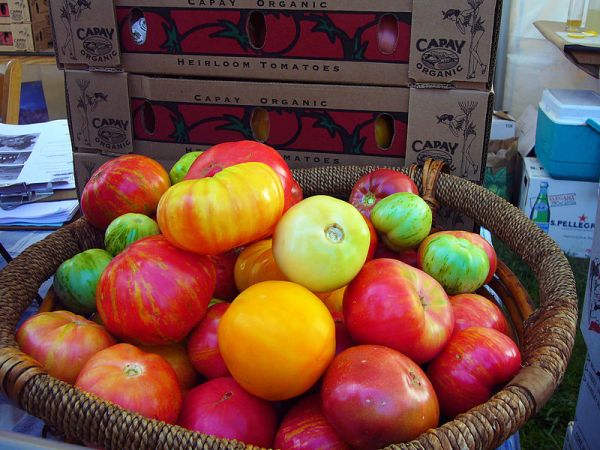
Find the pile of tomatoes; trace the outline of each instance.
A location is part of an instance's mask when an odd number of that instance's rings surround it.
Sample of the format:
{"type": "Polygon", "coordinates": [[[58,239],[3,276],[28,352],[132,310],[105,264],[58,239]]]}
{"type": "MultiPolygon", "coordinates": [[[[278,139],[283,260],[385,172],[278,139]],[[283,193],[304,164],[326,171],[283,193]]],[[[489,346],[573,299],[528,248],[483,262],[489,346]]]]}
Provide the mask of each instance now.
{"type": "Polygon", "coordinates": [[[373,171],[357,181],[348,201],[320,194],[305,199],[283,158],[272,148],[254,141],[223,143],[180,160],[169,174],[155,161],[142,155],[128,155],[113,159],[99,168],[82,190],[81,205],[84,216],[93,225],[105,231],[105,249],[89,249],[62,263],[54,278],[54,289],[65,309],[38,314],[25,321],[16,334],[19,345],[58,378],[137,413],[222,438],[237,439],[253,445],[283,449],[370,449],[410,440],[486,400],[513,377],[521,366],[520,354],[501,310],[491,300],[473,293],[492,278],[497,263],[493,247],[476,233],[432,230],[432,214],[412,180],[400,172],[384,169],[373,171]]]}

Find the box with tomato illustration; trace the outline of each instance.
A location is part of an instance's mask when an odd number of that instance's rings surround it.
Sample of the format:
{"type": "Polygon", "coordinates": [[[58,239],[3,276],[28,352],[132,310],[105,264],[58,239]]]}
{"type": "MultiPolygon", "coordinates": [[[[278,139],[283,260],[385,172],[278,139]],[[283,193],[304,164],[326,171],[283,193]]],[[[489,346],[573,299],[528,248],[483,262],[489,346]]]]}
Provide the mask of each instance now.
{"type": "Polygon", "coordinates": [[[411,82],[428,83],[452,83],[457,87],[485,89],[491,85],[495,61],[501,0],[377,0],[367,2],[354,0],[120,0],[101,2],[66,0],[50,0],[58,62],[65,67],[82,67],[96,70],[119,68],[132,73],[164,74],[221,78],[277,80],[304,82],[406,86],[411,82]]]}
{"type": "Polygon", "coordinates": [[[0,23],[24,23],[37,22],[43,20],[49,23],[49,9],[47,0],[3,0],[0,4],[0,23]]]}
{"type": "Polygon", "coordinates": [[[94,150],[110,154],[136,152],[160,159],[176,159],[187,151],[206,148],[223,141],[260,140],[280,151],[291,167],[343,164],[369,164],[402,166],[406,163],[422,162],[429,157],[444,159],[453,173],[481,183],[485,167],[486,149],[490,129],[492,93],[473,90],[418,89],[363,86],[220,81],[176,78],[162,78],[122,73],[108,73],[67,70],[66,83],[73,148],[94,150]]]}

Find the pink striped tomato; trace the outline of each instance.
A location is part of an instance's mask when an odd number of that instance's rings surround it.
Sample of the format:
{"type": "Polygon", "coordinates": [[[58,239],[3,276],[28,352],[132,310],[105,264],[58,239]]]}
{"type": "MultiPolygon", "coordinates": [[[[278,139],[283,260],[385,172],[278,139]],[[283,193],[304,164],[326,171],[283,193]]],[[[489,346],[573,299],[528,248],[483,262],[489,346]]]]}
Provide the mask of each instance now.
{"type": "Polygon", "coordinates": [[[281,182],[276,172],[264,163],[248,162],[225,168],[211,177],[194,180],[185,180],[171,187],[163,196],[158,205],[157,218],[161,231],[172,244],[180,248],[202,254],[215,255],[265,237],[270,234],[282,214],[284,202],[284,194],[281,182]]]}
{"type": "Polygon", "coordinates": [[[28,354],[38,361],[50,375],[69,383],[73,383],[82,368],[89,358],[99,351],[115,344],[115,340],[102,326],[83,317],[67,311],[55,311],[37,314],[31,317],[23,323],[17,332],[16,339],[22,351],[28,354]]]}
{"type": "Polygon", "coordinates": [[[146,353],[131,344],[121,343],[108,348],[94,355],[82,369],[75,383],[77,387],[129,410],[149,418],[161,420],[170,423],[174,423],[178,416],[182,401],[182,395],[177,377],[173,369],[161,355],[146,353]]]}
{"type": "Polygon", "coordinates": [[[124,340],[149,345],[159,345],[177,342],[183,339],[204,316],[215,288],[215,270],[213,264],[208,257],[184,251],[173,246],[161,235],[144,238],[132,244],[112,260],[101,276],[96,293],[97,308],[103,322],[108,330],[124,340]]]}
{"type": "Polygon", "coordinates": [[[171,184],[168,174],[161,164],[146,156],[135,154],[130,154],[111,159],[98,168],[86,184],[81,195],[81,209],[84,216],[91,224],[102,229],[106,229],[112,220],[126,213],[140,213],[150,216],[154,215],[156,208],[161,197],[171,184]]]}

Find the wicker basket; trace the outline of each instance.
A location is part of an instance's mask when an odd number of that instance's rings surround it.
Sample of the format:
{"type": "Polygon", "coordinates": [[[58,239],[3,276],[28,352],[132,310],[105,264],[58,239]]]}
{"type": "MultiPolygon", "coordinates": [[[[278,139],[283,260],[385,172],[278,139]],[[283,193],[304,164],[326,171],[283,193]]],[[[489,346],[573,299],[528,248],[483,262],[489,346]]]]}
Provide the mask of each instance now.
{"type": "MultiPolygon", "coordinates": [[[[412,442],[388,447],[395,449],[452,448],[495,448],[521,427],[544,406],[563,377],[574,344],[577,316],[577,299],[573,274],[564,254],[552,240],[512,205],[483,188],[462,179],[435,171],[430,177],[429,168],[423,169],[401,169],[413,178],[423,193],[433,194],[440,203],[470,216],[497,236],[533,269],[540,286],[540,307],[533,312],[527,294],[514,275],[501,263],[492,287],[507,306],[521,345],[523,367],[512,381],[488,401],[438,428],[427,431],[412,442]]],[[[26,250],[0,273],[0,379],[4,392],[20,407],[43,420],[52,428],[64,432],[66,437],[96,444],[111,449],[230,449],[253,448],[238,442],[213,438],[131,413],[79,390],[50,376],[32,359],[18,349],[14,336],[17,322],[43,282],[54,273],[61,262],[86,249],[103,246],[103,234],[81,219],[55,232],[26,250]]],[[[347,197],[355,181],[375,167],[329,167],[297,170],[293,173],[307,196],[319,193],[347,197]]]]}

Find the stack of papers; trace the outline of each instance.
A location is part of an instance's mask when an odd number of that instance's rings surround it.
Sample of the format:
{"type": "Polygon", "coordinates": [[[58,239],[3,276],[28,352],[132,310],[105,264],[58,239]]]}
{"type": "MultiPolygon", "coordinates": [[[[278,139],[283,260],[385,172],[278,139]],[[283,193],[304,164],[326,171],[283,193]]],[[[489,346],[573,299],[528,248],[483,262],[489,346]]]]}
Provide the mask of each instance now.
{"type": "Polygon", "coordinates": [[[0,124],[0,225],[43,225],[58,226],[70,220],[76,213],[78,206],[76,198],[71,141],[67,120],[58,120],[43,123],[28,125],[12,125],[0,124]],[[52,201],[61,190],[63,195],[57,196],[67,200],[52,201]]]}

